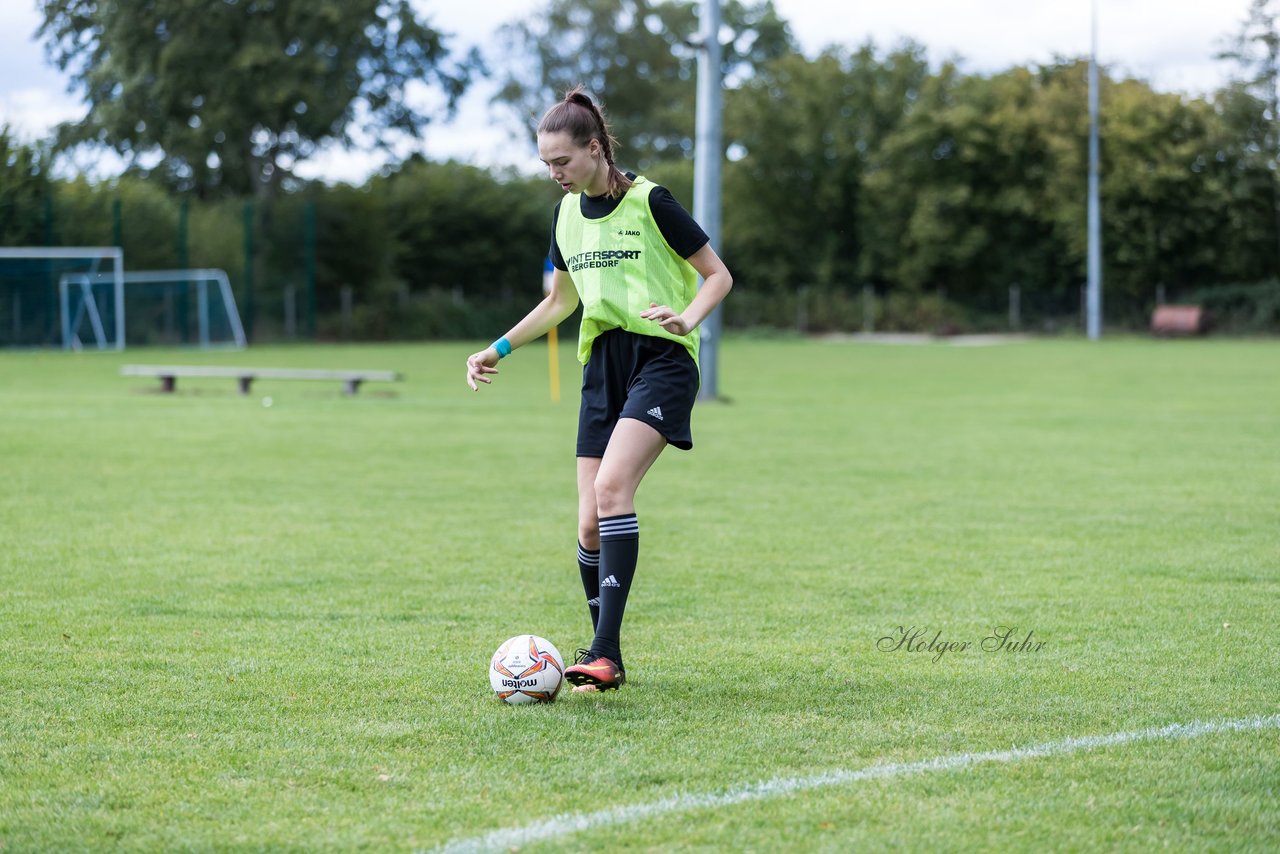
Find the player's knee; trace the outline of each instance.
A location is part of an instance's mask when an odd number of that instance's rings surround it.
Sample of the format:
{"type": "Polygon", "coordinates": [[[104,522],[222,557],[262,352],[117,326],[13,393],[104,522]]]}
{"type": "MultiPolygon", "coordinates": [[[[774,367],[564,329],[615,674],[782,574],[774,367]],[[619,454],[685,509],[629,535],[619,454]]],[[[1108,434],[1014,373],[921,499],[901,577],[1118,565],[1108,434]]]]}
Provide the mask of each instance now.
{"type": "Polygon", "coordinates": [[[579,520],[578,534],[578,542],[587,550],[595,551],[599,549],[599,530],[598,521],[594,515],[590,520],[582,519],[579,520]]]}
{"type": "Polygon", "coordinates": [[[635,495],[626,482],[602,472],[595,480],[595,494],[599,517],[607,517],[631,512],[635,495]]]}

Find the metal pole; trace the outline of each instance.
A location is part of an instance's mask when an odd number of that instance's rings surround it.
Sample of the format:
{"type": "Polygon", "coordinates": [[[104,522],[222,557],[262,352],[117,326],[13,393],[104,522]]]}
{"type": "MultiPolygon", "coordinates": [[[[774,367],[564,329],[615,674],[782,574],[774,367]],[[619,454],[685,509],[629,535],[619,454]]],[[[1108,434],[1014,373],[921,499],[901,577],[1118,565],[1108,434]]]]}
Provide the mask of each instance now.
{"type": "Polygon", "coordinates": [[[122,203],[121,198],[117,197],[112,200],[113,245],[123,247],[123,224],[122,203]]]}
{"type": "Polygon", "coordinates": [[[315,201],[311,200],[306,203],[304,210],[304,243],[306,290],[306,334],[308,338],[315,339],[316,321],[317,259],[317,213],[315,201]]]}
{"type": "Polygon", "coordinates": [[[340,289],[341,333],[342,340],[346,340],[349,337],[352,325],[353,303],[353,288],[350,286],[344,286],[340,289]]]}
{"type": "Polygon", "coordinates": [[[123,252],[122,248],[118,246],[111,249],[110,256],[113,260],[113,283],[115,294],[115,319],[116,337],[115,350],[123,350],[126,344],[125,339],[126,330],[125,317],[125,276],[123,252]]]}
{"type": "Polygon", "coordinates": [[[64,278],[59,281],[58,286],[62,345],[64,350],[72,349],[72,340],[70,310],[70,298],[68,281],[64,278]]]}
{"type": "Polygon", "coordinates": [[[207,284],[207,280],[201,279],[197,282],[198,304],[198,327],[199,343],[201,347],[208,348],[210,344],[210,323],[207,284]]]}
{"type": "MultiPolygon", "coordinates": [[[[184,194],[181,200],[179,211],[177,243],[178,269],[185,270],[190,268],[189,241],[189,219],[190,197],[184,194]]],[[[189,314],[188,305],[190,288],[188,284],[179,284],[177,314],[179,327],[178,332],[180,341],[185,344],[189,337],[189,314]]]]}
{"type": "Polygon", "coordinates": [[[244,326],[246,334],[246,340],[253,335],[255,305],[254,300],[254,280],[255,250],[253,237],[255,214],[253,201],[245,201],[243,212],[244,244],[244,265],[243,270],[245,311],[244,316],[244,326]]]}
{"type": "Polygon", "coordinates": [[[297,337],[297,324],[296,289],[294,285],[287,285],[284,290],[284,332],[286,339],[292,340],[297,337]]]}
{"type": "Polygon", "coordinates": [[[1102,284],[1101,261],[1101,239],[1099,189],[1099,155],[1097,41],[1097,0],[1092,1],[1092,36],[1089,69],[1089,119],[1090,123],[1089,140],[1088,211],[1087,306],[1087,333],[1090,340],[1098,340],[1101,336],[1101,292],[1102,284]]]}
{"type": "MultiPolygon", "coordinates": [[[[703,0],[702,5],[698,62],[694,182],[694,216],[709,237],[711,245],[718,251],[720,247],[722,130],[721,123],[721,47],[719,42],[720,18],[719,0],[703,0]]],[[[700,351],[701,375],[700,399],[711,400],[718,398],[718,348],[722,325],[721,311],[718,306],[702,323],[700,351]]]]}
{"type": "MultiPolygon", "coordinates": [[[[54,213],[52,193],[46,193],[44,200],[44,246],[54,246],[54,213]]],[[[46,315],[52,322],[54,309],[54,300],[56,296],[56,284],[54,276],[54,266],[51,260],[46,263],[47,283],[49,287],[45,290],[46,302],[46,315]]],[[[50,340],[55,333],[52,326],[49,331],[50,340]]]]}

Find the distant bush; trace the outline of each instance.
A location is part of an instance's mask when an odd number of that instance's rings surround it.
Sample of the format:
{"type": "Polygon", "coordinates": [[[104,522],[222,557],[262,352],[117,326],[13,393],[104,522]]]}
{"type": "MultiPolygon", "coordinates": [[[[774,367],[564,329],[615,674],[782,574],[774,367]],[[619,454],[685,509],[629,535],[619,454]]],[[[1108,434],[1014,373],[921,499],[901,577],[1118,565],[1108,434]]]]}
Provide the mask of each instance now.
{"type": "Polygon", "coordinates": [[[893,292],[875,295],[870,306],[871,318],[866,317],[867,308],[862,291],[813,286],[787,291],[758,292],[748,287],[735,288],[725,302],[725,323],[729,328],[744,329],[767,327],[791,329],[806,333],[855,332],[869,328],[875,331],[914,332],[937,334],[956,334],[987,325],[975,319],[962,307],[935,293],[893,292]]]}
{"type": "MultiPolygon", "coordinates": [[[[536,304],[536,299],[470,299],[440,288],[409,295],[386,292],[375,294],[353,305],[350,318],[345,321],[340,313],[322,314],[318,324],[318,337],[323,340],[431,340],[492,339],[519,321],[536,304]]],[[[565,322],[565,329],[575,329],[580,315],[576,313],[565,322]]]]}
{"type": "Polygon", "coordinates": [[[1280,280],[1273,278],[1261,282],[1230,284],[1197,290],[1188,294],[1179,301],[1203,306],[1210,316],[1214,329],[1233,333],[1280,333],[1280,280]]]}

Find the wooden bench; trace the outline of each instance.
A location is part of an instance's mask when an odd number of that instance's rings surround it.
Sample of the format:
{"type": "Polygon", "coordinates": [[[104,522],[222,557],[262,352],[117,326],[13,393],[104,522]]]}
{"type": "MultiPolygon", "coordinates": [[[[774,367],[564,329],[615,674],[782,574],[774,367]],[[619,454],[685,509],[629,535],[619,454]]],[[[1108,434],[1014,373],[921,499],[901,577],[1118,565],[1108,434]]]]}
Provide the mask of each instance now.
{"type": "Polygon", "coordinates": [[[204,377],[237,378],[241,395],[249,395],[252,381],[259,379],[302,380],[337,380],[344,383],[344,390],[347,395],[355,395],[361,384],[367,381],[398,381],[404,378],[399,372],[368,370],[324,370],[316,369],[229,367],[178,365],[124,365],[121,369],[121,376],[155,377],[160,379],[162,392],[170,393],[175,391],[177,377],[204,377]]]}

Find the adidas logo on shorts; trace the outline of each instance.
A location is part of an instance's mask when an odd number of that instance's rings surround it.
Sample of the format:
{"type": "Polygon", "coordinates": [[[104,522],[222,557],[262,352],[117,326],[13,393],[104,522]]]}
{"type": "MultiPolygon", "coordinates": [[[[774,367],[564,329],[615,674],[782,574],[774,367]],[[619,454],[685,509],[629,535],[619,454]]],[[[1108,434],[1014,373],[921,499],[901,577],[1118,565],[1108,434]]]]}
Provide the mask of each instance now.
{"type": "Polygon", "coordinates": [[[664,420],[662,412],[660,407],[655,407],[649,410],[647,414],[648,414],[656,418],[661,421],[664,420]]]}

